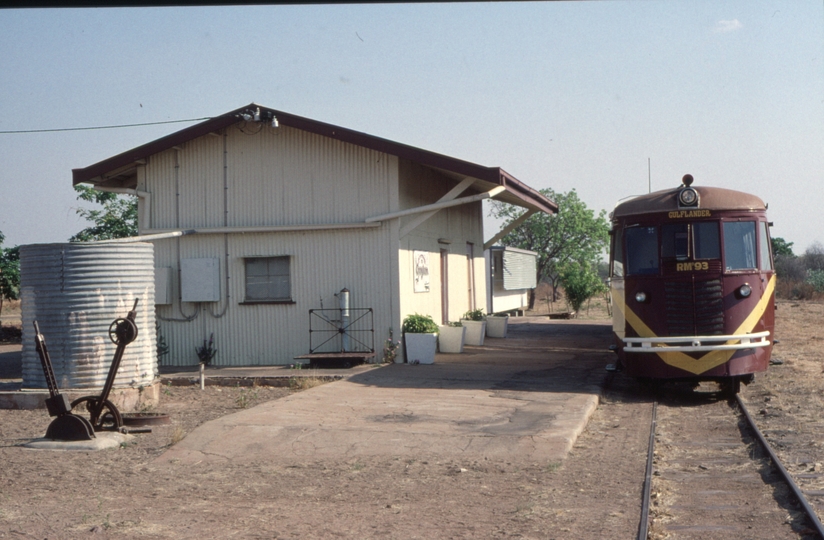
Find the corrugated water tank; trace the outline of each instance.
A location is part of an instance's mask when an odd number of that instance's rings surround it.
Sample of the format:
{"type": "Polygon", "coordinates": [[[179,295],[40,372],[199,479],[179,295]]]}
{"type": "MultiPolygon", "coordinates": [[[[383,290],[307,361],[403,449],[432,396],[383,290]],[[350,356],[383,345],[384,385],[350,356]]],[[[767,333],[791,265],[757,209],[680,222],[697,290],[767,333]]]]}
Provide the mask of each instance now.
{"type": "Polygon", "coordinates": [[[39,356],[35,348],[33,321],[37,320],[49,351],[58,387],[63,389],[103,388],[117,345],[110,340],[108,330],[114,319],[125,318],[137,299],[136,321],[138,338],[126,346],[115,383],[116,387],[138,387],[152,385],[157,375],[154,274],[154,245],[149,243],[97,244],[62,243],[25,245],[20,248],[23,343],[23,389],[47,388],[39,356]]]}

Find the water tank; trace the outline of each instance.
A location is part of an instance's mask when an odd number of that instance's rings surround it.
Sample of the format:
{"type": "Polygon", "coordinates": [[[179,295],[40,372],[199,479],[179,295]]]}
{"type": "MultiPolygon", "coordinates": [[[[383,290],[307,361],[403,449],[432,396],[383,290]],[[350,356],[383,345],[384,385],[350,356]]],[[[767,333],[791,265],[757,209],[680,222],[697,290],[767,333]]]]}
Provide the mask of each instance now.
{"type": "Polygon", "coordinates": [[[126,346],[115,382],[115,387],[139,387],[151,385],[157,375],[154,275],[154,246],[150,243],[98,244],[62,243],[25,245],[20,248],[23,343],[23,389],[47,388],[39,356],[35,347],[33,321],[37,321],[49,352],[59,389],[99,389],[104,386],[117,346],[109,338],[109,327],[116,318],[125,318],[137,299],[137,339],[126,346]]]}

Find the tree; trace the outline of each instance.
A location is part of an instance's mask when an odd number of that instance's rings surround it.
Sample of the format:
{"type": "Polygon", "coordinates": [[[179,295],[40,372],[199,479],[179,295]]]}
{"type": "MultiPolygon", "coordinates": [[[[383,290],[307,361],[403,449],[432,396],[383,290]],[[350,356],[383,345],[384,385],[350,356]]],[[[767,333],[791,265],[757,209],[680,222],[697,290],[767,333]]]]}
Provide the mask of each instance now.
{"type": "Polygon", "coordinates": [[[19,246],[8,248],[3,248],[2,245],[6,237],[0,231],[0,314],[2,311],[4,300],[15,300],[19,299],[20,275],[19,246]]]}
{"type": "Polygon", "coordinates": [[[75,190],[78,194],[77,199],[102,205],[103,210],[77,208],[76,213],[94,225],[86,228],[71,237],[68,241],[77,242],[114,239],[138,235],[137,220],[137,202],[136,197],[123,198],[113,193],[99,191],[87,186],[74,186],[75,190]]]}
{"type": "Polygon", "coordinates": [[[816,241],[807,248],[802,257],[804,265],[808,272],[814,270],[824,270],[824,246],[820,242],[816,241]]]}
{"type": "Polygon", "coordinates": [[[792,250],[793,242],[788,242],[780,237],[771,238],[771,243],[773,255],[775,257],[784,256],[795,257],[795,256],[792,250]]]}
{"type": "MultiPolygon", "coordinates": [[[[507,246],[538,252],[537,271],[538,280],[548,281],[556,294],[564,266],[573,262],[589,268],[598,262],[608,243],[610,227],[604,209],[597,215],[580,200],[574,189],[567,193],[556,193],[551,189],[544,189],[539,192],[557,203],[559,207],[558,214],[536,213],[502,238],[501,242],[507,246]]],[[[492,201],[491,215],[499,219],[504,218],[506,226],[522,215],[524,209],[497,201],[492,201]]],[[[534,307],[534,291],[530,291],[529,308],[534,307]]]]}

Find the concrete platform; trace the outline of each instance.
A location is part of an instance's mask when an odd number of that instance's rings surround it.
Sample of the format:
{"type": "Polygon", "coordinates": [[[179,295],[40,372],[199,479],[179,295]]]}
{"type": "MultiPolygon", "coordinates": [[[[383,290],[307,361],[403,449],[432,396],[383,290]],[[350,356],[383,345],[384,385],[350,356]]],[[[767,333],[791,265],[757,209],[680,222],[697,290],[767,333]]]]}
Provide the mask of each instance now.
{"type": "MultiPolygon", "coordinates": [[[[466,458],[503,457],[513,455],[540,463],[563,460],[597,405],[606,376],[604,366],[613,359],[608,351],[611,328],[609,322],[550,321],[544,318],[511,318],[507,339],[487,339],[483,347],[466,347],[464,354],[439,354],[432,365],[396,364],[378,368],[367,367],[342,379],[203,424],[157,459],[162,462],[195,463],[203,460],[242,462],[375,456],[458,456],[466,458]]],[[[262,376],[268,368],[245,368],[262,376]]]]}
{"type": "Polygon", "coordinates": [[[98,432],[94,439],[86,441],[60,441],[44,438],[36,439],[21,445],[28,448],[40,450],[69,451],[97,451],[115,448],[134,439],[133,435],[122,434],[117,432],[98,432]]]}
{"type": "MultiPolygon", "coordinates": [[[[597,405],[607,375],[603,367],[614,360],[607,348],[610,342],[610,321],[597,322],[521,317],[511,319],[507,339],[486,338],[484,347],[466,347],[463,354],[437,354],[435,365],[363,365],[348,369],[291,369],[287,366],[255,367],[210,367],[205,375],[212,384],[271,384],[298,376],[313,376],[339,380],[203,424],[159,457],[159,461],[190,463],[205,460],[243,462],[371,456],[459,456],[471,458],[518,456],[523,459],[545,462],[559,461],[565,457],[597,405]]],[[[0,351],[0,388],[20,387],[19,346],[1,346],[0,351]]],[[[191,368],[162,367],[160,376],[164,384],[195,384],[199,375],[196,365],[191,368]]]]}

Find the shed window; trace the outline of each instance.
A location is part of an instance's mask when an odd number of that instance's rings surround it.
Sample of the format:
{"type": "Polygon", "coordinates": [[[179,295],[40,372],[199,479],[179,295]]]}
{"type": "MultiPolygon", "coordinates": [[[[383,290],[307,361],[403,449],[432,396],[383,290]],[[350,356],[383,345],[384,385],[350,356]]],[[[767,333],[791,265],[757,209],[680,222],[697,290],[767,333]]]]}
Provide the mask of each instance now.
{"type": "Polygon", "coordinates": [[[246,286],[245,302],[287,301],[291,301],[290,257],[285,256],[249,258],[245,259],[246,286]]]}

